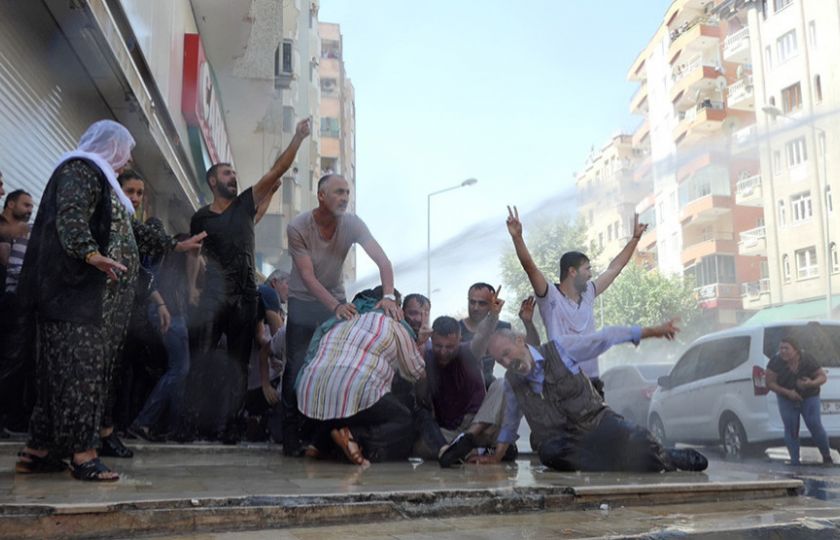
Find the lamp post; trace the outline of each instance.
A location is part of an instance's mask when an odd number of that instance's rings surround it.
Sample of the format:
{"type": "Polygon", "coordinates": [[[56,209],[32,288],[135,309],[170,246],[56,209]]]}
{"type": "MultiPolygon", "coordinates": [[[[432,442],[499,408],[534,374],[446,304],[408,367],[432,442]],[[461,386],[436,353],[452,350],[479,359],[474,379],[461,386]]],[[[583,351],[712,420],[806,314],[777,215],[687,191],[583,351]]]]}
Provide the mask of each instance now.
{"type": "Polygon", "coordinates": [[[475,185],[479,181],[474,178],[468,178],[459,184],[430,193],[427,196],[427,279],[427,297],[431,300],[431,220],[431,215],[430,208],[432,196],[464,187],[475,185]]]}
{"type": "MultiPolygon", "coordinates": [[[[826,161],[826,157],[827,135],[825,130],[813,124],[812,121],[810,127],[822,135],[822,146],[820,150],[822,174],[822,182],[818,182],[822,195],[820,203],[823,213],[823,226],[824,252],[826,256],[826,299],[827,319],[832,319],[832,285],[831,281],[832,269],[832,258],[829,229],[830,223],[828,205],[828,179],[826,161]]],[[[794,122],[798,120],[784,114],[781,110],[774,106],[767,105],[762,107],[762,111],[768,115],[775,118],[780,117],[794,122]]]]}

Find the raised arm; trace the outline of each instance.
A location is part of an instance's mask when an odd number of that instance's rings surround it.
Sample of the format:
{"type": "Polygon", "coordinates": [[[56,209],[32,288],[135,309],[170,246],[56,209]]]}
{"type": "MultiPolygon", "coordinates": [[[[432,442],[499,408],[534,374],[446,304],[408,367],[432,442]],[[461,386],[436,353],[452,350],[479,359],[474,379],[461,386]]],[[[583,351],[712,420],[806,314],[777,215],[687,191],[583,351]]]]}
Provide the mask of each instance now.
{"type": "MultiPolygon", "coordinates": [[[[379,269],[381,282],[383,290],[383,295],[394,295],[394,275],[391,263],[384,251],[374,238],[371,236],[360,244],[368,256],[372,259],[379,269]]],[[[392,300],[384,298],[377,303],[376,307],[383,309],[387,315],[397,320],[403,320],[403,314],[401,308],[392,300]]]]}
{"type": "Polygon", "coordinates": [[[523,228],[519,218],[517,206],[512,207],[508,206],[509,215],[507,219],[507,227],[513,241],[517,257],[522,267],[525,271],[536,295],[543,298],[547,293],[548,284],[544,276],[534,262],[525,244],[523,236],[523,228]]]}
{"type": "Polygon", "coordinates": [[[648,225],[639,223],[639,216],[635,213],[634,218],[633,235],[622,250],[610,263],[607,269],[600,274],[594,281],[596,295],[603,293],[611,284],[620,273],[629,261],[635,251],[642,234],[646,231],[648,225]]]}
{"type": "Polygon", "coordinates": [[[643,339],[654,338],[664,338],[672,341],[680,330],[676,325],[678,319],[673,319],[660,325],[642,328],[638,326],[610,326],[592,334],[570,335],[561,336],[553,340],[562,348],[572,362],[578,364],[596,357],[605,352],[613,346],[621,343],[630,342],[637,344],[643,339]]]}
{"type": "Polygon", "coordinates": [[[536,301],[533,296],[529,296],[521,303],[519,314],[520,319],[523,323],[526,333],[526,343],[535,347],[540,347],[540,337],[537,329],[533,322],[533,317],[536,301]]]}
{"type": "Polygon", "coordinates": [[[485,356],[490,337],[495,330],[499,319],[500,314],[505,302],[498,297],[501,290],[501,284],[496,288],[496,293],[491,297],[488,315],[477,325],[475,334],[470,343],[470,350],[475,359],[480,359],[485,356]]]}
{"type": "Polygon", "coordinates": [[[289,145],[278,157],[274,164],[254,186],[253,190],[254,206],[259,209],[265,198],[270,198],[277,189],[281,183],[281,176],[291,167],[299,148],[304,139],[310,134],[310,119],[308,118],[301,121],[297,124],[296,131],[289,145]]]}

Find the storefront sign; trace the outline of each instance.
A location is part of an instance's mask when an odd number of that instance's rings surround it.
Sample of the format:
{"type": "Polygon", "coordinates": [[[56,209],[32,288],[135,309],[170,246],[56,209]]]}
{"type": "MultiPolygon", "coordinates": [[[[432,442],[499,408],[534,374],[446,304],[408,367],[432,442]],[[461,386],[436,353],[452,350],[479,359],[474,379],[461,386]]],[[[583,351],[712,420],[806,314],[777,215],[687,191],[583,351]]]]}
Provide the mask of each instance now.
{"type": "Polygon", "coordinates": [[[213,81],[212,75],[204,53],[199,34],[184,34],[184,63],[182,97],[182,113],[188,125],[199,128],[211,159],[215,163],[233,161],[221,107],[213,81]]]}

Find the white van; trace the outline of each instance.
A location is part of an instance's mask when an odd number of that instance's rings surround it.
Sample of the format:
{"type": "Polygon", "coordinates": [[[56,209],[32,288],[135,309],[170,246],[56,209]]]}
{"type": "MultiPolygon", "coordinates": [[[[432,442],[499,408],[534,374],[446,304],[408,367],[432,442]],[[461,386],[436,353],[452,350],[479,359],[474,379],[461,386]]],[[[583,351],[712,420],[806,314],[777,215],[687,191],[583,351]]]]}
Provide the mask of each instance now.
{"type": "MultiPolygon", "coordinates": [[[[784,433],[775,393],[769,392],[765,380],[765,370],[770,358],[777,352],[780,339],[786,336],[796,338],[802,349],[813,355],[828,374],[828,382],[821,387],[822,422],[830,438],[840,436],[840,321],[788,321],[750,327],[743,326],[703,336],[694,342],[675,364],[669,375],[660,378],[651,400],[648,425],[653,434],[664,443],[721,443],[727,457],[739,457],[751,450],[777,443],[782,444],[784,433]]],[[[803,421],[801,434],[809,435],[803,421]]]]}

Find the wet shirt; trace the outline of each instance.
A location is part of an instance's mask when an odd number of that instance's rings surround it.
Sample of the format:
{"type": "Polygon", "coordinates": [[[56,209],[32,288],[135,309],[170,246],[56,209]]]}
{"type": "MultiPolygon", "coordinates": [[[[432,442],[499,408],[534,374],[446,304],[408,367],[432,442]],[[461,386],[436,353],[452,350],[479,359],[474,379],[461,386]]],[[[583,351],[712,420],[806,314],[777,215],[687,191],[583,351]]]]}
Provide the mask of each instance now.
{"type": "MultiPolygon", "coordinates": [[[[311,210],[300,214],[291,220],[287,228],[289,252],[293,259],[299,256],[309,256],[312,262],[315,277],[321,285],[329,291],[336,300],[345,302],[346,296],[342,276],[344,261],[354,243],[363,244],[372,237],[365,223],[354,214],[344,214],[339,216],[335,231],[330,239],[323,239],[311,210]]],[[[309,302],[319,301],[307,288],[296,265],[293,265],[289,281],[289,297],[309,302]]]]}
{"type": "Polygon", "coordinates": [[[254,259],[255,245],[254,220],[256,213],[252,188],[248,188],[238,195],[223,213],[212,212],[209,205],[198,210],[192,217],[190,229],[192,236],[203,231],[208,234],[203,243],[203,251],[207,259],[203,294],[217,299],[233,295],[245,295],[256,296],[255,264],[254,259]]]}
{"type": "Polygon", "coordinates": [[[427,348],[425,352],[425,359],[429,381],[429,389],[436,419],[439,426],[444,429],[452,430],[459,427],[465,415],[477,413],[486,395],[486,390],[480,364],[471,352],[469,343],[461,343],[457,354],[446,366],[440,367],[434,357],[434,353],[431,347],[427,348]]]}
{"type": "Polygon", "coordinates": [[[796,373],[792,372],[785,361],[777,354],[768,363],[767,368],[777,374],[777,383],[784,388],[789,389],[796,390],[803,399],[820,395],[820,387],[803,389],[797,388],[796,384],[798,377],[804,377],[811,378],[815,377],[821,368],[813,356],[803,352],[800,356],[799,368],[796,373]]]}
{"type": "MultiPolygon", "coordinates": [[[[536,300],[548,339],[553,340],[566,335],[581,335],[595,333],[594,302],[596,295],[596,289],[594,283],[590,281],[581,296],[579,304],[562,293],[555,284],[549,283],[546,294],[541,297],[536,295],[536,300]]],[[[581,367],[589,378],[599,377],[598,357],[594,357],[581,363],[581,367]]]]}

